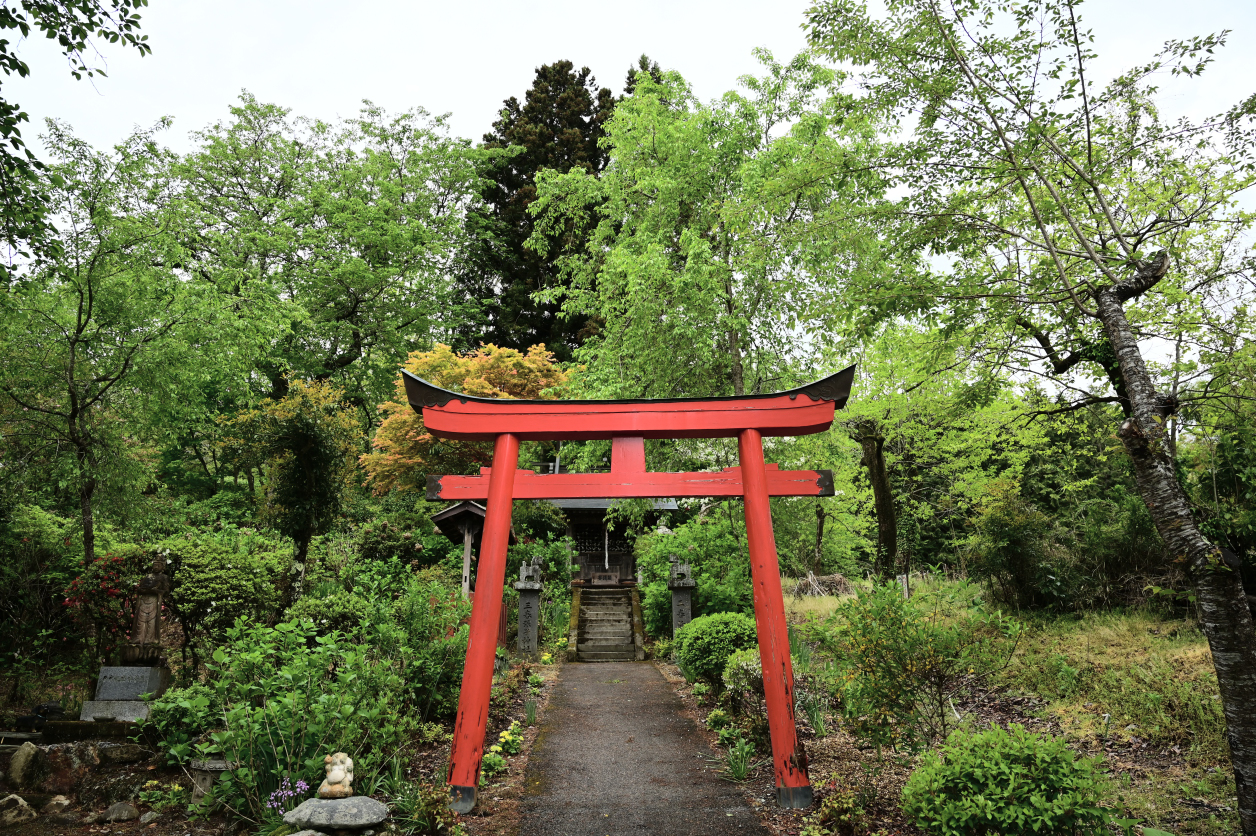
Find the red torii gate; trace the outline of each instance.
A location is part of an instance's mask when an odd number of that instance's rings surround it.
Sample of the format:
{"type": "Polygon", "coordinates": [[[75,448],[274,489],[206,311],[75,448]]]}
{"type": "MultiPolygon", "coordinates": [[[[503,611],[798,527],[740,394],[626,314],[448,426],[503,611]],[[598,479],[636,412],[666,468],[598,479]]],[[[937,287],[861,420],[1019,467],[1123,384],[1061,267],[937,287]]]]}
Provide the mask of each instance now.
{"type": "Polygon", "coordinates": [[[403,371],[409,404],[422,415],[426,429],[439,438],[494,441],[493,465],[476,476],[428,476],[428,498],[487,501],[470,635],[448,770],[452,810],[468,813],[475,804],[485,737],[513,499],[601,497],[624,498],[743,496],[755,611],[779,806],[790,808],[810,807],[813,796],[795,723],[792,670],[779,569],[768,496],[828,496],[834,493],[830,471],[783,471],[763,461],[763,436],[794,436],[825,431],[848,398],[855,366],[818,381],[781,393],[735,397],[599,401],[493,399],[454,393],[403,371]],[[645,470],[644,439],[737,437],[740,466],[715,473],[658,473],[645,470]],[[541,475],[516,468],[521,440],[585,440],[612,439],[610,473],[541,475]]]}

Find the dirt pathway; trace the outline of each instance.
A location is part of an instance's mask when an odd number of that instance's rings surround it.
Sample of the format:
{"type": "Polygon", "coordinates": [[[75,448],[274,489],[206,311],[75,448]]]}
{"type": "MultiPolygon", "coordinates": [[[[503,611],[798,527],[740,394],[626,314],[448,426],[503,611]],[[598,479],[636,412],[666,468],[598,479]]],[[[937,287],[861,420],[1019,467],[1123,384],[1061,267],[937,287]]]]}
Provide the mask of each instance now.
{"type": "Polygon", "coordinates": [[[719,778],[706,759],[714,755],[692,720],[682,715],[685,706],[653,663],[572,663],[564,665],[528,763],[522,810],[521,836],[618,836],[622,834],[654,834],[658,836],[723,836],[727,834],[766,836],[766,832],[736,786],[719,778]]]}

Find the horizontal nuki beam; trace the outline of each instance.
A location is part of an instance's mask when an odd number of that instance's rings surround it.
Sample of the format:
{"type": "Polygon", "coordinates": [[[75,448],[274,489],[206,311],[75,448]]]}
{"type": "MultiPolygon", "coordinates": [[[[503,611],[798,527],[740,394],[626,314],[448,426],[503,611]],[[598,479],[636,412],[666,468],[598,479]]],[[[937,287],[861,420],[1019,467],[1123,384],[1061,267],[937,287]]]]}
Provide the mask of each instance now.
{"type": "MultiPolygon", "coordinates": [[[[583,474],[576,473],[541,475],[529,470],[516,471],[512,499],[560,499],[590,497],[604,498],[708,497],[743,496],[744,492],[740,466],[714,472],[691,472],[685,473],[647,472],[583,474]]],[[[769,496],[833,496],[833,473],[828,470],[781,471],[776,464],[768,464],[766,470],[768,492],[769,496]]],[[[430,500],[487,500],[491,468],[482,468],[479,476],[428,476],[426,497],[430,500]]]]}

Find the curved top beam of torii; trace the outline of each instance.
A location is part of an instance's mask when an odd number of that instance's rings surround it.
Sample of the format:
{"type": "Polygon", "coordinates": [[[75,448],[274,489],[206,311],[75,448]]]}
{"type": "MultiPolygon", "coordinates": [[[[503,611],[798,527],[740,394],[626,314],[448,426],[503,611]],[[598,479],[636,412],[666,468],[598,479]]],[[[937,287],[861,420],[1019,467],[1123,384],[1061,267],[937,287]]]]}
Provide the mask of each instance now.
{"type": "Polygon", "coordinates": [[[818,381],[779,393],[727,397],[608,400],[523,400],[486,398],[448,391],[403,370],[403,376],[409,404],[422,415],[426,429],[437,437],[470,440],[489,440],[508,432],[523,440],[591,440],[628,436],[657,439],[735,437],[743,430],[754,429],[764,436],[792,436],[822,432],[831,425],[836,409],[846,405],[856,369],[853,365],[818,381]]]}

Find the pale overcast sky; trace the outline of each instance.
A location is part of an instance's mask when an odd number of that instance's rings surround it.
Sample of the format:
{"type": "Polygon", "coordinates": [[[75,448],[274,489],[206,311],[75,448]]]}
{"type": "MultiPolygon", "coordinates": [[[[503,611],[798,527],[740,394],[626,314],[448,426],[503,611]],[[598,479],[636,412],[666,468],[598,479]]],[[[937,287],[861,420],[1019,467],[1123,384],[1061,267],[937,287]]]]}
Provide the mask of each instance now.
{"type": "MultiPolygon", "coordinates": [[[[152,0],[142,19],[154,53],[144,58],[114,45],[102,45],[109,78],[75,82],[51,43],[37,38],[21,45],[20,54],[33,68],[30,79],[4,79],[4,96],[23,105],[33,121],[24,131],[33,146],[47,116],[65,119],[83,138],[100,147],[117,141],[136,125],[147,126],[166,114],[176,121],[165,140],[179,151],[188,148],[187,133],[225,116],[242,89],[303,115],[331,119],[354,114],[365,97],[393,111],[421,105],[433,113],[450,112],[453,132],[479,140],[492,122],[503,98],[526,92],[536,66],[564,58],[591,68],[600,83],[620,93],[626,70],[642,52],[690,79],[700,97],[710,99],[735,86],[737,76],[757,69],[750,50],[763,45],[784,59],[806,46],[801,28],[804,0],[757,3],[740,0],[648,0],[613,4],[573,0],[453,2],[374,0],[343,3],[310,0],[152,0]]],[[[1256,4],[1248,0],[1092,0],[1080,10],[1097,37],[1101,71],[1110,72],[1148,58],[1164,40],[1232,28],[1230,44],[1200,84],[1165,79],[1166,105],[1195,117],[1217,112],[1256,91],[1256,4]]]]}

